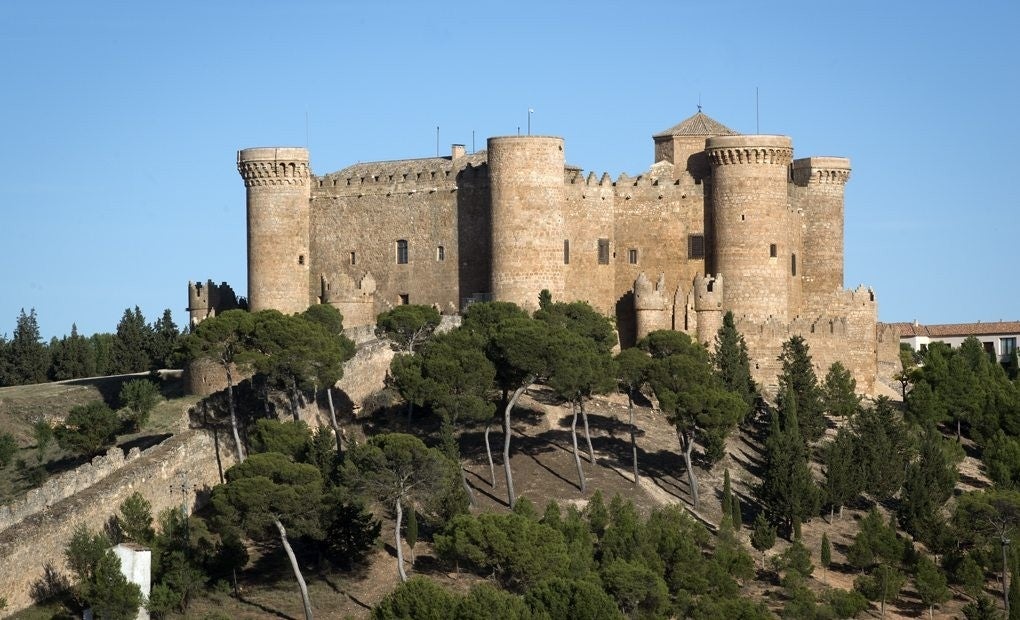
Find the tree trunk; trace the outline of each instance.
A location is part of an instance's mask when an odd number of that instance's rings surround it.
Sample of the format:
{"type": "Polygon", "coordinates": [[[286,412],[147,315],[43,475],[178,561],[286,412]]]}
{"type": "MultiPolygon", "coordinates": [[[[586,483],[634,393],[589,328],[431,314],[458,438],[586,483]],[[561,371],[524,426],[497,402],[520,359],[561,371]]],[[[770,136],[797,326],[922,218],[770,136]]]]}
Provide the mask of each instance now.
{"type": "Polygon", "coordinates": [[[407,582],[407,577],[403,564],[403,556],[400,529],[401,528],[402,514],[402,508],[399,496],[396,502],[396,518],[395,541],[397,556],[397,560],[398,576],[401,582],[407,582]]]}
{"type": "Polygon", "coordinates": [[[244,449],[240,439],[233,393],[233,387],[232,374],[228,364],[224,364],[227,379],[228,403],[232,431],[238,456],[238,462],[243,462],[246,457],[244,449]]]}
{"type": "Polygon", "coordinates": [[[338,455],[342,454],[342,449],[339,430],[339,426],[336,417],[334,404],[331,393],[331,387],[326,389],[330,414],[330,419],[335,438],[336,448],[338,455]]]}
{"type": "MultiPolygon", "coordinates": [[[[471,507],[475,507],[476,503],[475,496],[467,480],[464,467],[462,466],[458,469],[460,469],[460,475],[463,486],[467,494],[469,499],[469,503],[471,507]]],[[[413,554],[413,548],[412,551],[413,554]]]]}
{"type": "Polygon", "coordinates": [[[489,436],[492,425],[492,421],[490,420],[485,428],[484,437],[488,462],[490,470],[490,486],[495,489],[495,481],[494,464],[489,436]]]}
{"type": "Polygon", "coordinates": [[[633,402],[630,391],[628,389],[628,402],[630,429],[630,433],[632,448],[632,462],[634,482],[636,485],[639,481],[638,472],[638,454],[636,444],[636,429],[634,421],[634,417],[633,402]]]}
{"type": "Polygon", "coordinates": [[[518,399],[532,382],[529,380],[515,390],[504,411],[504,446],[503,457],[505,473],[507,484],[509,506],[512,510],[516,502],[516,497],[513,483],[510,459],[511,423],[510,418],[512,410],[518,399]]]}
{"type": "Polygon", "coordinates": [[[691,454],[693,449],[694,443],[693,437],[688,435],[686,432],[681,432],[678,428],[677,433],[686,466],[691,494],[693,508],[696,512],[699,508],[699,499],[698,482],[692,466],[691,454]]]}
{"type": "Polygon", "coordinates": [[[295,555],[289,543],[284,525],[278,519],[274,519],[274,524],[279,532],[282,544],[288,557],[297,580],[303,601],[304,611],[306,620],[312,620],[313,614],[308,594],[307,587],[302,575],[295,555]]]}
{"type": "Polygon", "coordinates": [[[298,396],[298,391],[297,387],[296,382],[292,382],[290,393],[290,402],[292,414],[294,421],[300,421],[299,413],[298,396]]]}
{"type": "Polygon", "coordinates": [[[579,488],[582,494],[586,492],[586,482],[579,454],[577,436],[577,424],[578,416],[577,409],[573,401],[571,404],[573,416],[572,419],[571,433],[573,449],[573,454],[579,478],[579,488]]]}
{"type": "Polygon", "coordinates": [[[957,443],[961,443],[961,420],[957,417],[956,424],[956,437],[957,443]]]}
{"type": "Polygon", "coordinates": [[[929,608],[929,616],[930,620],[933,620],[933,609],[934,605],[930,605],[929,608]]]}
{"type": "Polygon", "coordinates": [[[593,466],[595,463],[595,458],[591,440],[587,414],[583,405],[584,401],[582,397],[579,402],[579,406],[582,418],[589,457],[589,461],[593,466]]]}

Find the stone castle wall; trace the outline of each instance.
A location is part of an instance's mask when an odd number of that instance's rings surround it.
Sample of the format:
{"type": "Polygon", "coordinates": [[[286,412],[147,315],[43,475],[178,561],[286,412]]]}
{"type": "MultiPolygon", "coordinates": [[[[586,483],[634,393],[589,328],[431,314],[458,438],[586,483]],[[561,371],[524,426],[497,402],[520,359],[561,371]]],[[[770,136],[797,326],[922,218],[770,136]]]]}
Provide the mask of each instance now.
{"type": "Polygon", "coordinates": [[[37,512],[0,532],[0,593],[7,598],[9,612],[15,612],[33,604],[30,594],[32,585],[41,579],[48,564],[68,576],[64,552],[76,526],[81,522],[94,530],[100,530],[110,517],[117,513],[122,502],[136,490],[152,503],[153,515],[167,508],[178,507],[185,501],[192,508],[205,499],[209,490],[220,481],[219,458],[224,471],[234,460],[221,436],[218,456],[213,435],[205,431],[189,430],[174,436],[132,458],[89,487],[37,512]]]}
{"type": "MultiPolygon", "coordinates": [[[[419,165],[367,167],[345,171],[316,180],[311,202],[311,271],[314,281],[310,285],[313,298],[321,295],[321,276],[333,283],[349,279],[357,283],[369,272],[376,281],[375,305],[372,317],[402,302],[402,294],[410,304],[438,305],[444,313],[460,309],[461,297],[488,291],[487,272],[488,260],[478,259],[488,254],[488,221],[483,207],[474,199],[480,187],[488,187],[485,171],[469,166],[469,157],[461,160],[422,160],[419,165]],[[407,263],[398,262],[398,241],[407,241],[407,263]],[[464,227],[474,232],[467,240],[457,233],[464,227]]],[[[334,291],[340,298],[344,291],[334,291]]]]}
{"type": "Polygon", "coordinates": [[[127,464],[141,456],[141,452],[137,447],[130,450],[126,456],[120,447],[112,447],[103,455],[95,457],[92,461],[73,470],[47,480],[41,487],[29,490],[24,497],[0,507],[0,532],[17,523],[63,500],[92,486],[127,464]]]}

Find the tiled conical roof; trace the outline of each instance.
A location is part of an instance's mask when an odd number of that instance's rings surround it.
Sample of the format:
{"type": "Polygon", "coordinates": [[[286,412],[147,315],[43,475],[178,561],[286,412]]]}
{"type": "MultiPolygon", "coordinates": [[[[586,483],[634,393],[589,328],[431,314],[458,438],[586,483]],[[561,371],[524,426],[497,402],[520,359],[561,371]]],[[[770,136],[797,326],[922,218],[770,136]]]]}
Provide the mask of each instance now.
{"type": "Polygon", "coordinates": [[[728,128],[717,121],[706,115],[700,109],[697,113],[676,125],[653,136],[653,138],[669,137],[674,136],[705,136],[728,135],[738,135],[738,133],[728,128]]]}

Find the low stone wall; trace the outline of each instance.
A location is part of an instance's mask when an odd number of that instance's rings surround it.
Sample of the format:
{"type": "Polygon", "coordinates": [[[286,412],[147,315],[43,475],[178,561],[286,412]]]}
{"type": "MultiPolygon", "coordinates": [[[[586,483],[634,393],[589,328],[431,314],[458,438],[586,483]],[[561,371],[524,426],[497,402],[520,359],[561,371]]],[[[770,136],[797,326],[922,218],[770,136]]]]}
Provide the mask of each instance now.
{"type": "MultiPolygon", "coordinates": [[[[129,457],[122,466],[84,490],[40,510],[0,532],[0,595],[7,598],[7,612],[12,613],[32,605],[31,586],[42,578],[47,564],[67,575],[64,550],[78,524],[83,523],[95,531],[102,528],[109,518],[117,513],[122,502],[137,490],[151,503],[154,515],[167,508],[180,506],[184,502],[193,507],[205,498],[209,490],[220,481],[216,442],[211,432],[199,430],[189,430],[174,436],[134,457],[129,457]]],[[[224,471],[234,461],[224,437],[220,437],[219,447],[224,471]]]]}
{"type": "Polygon", "coordinates": [[[105,455],[94,457],[92,461],[73,470],[47,480],[41,487],[28,491],[24,497],[9,504],[0,506],[0,532],[20,521],[56,503],[88,488],[105,478],[128,463],[140,457],[142,452],[136,447],[130,450],[126,457],[122,449],[116,446],[109,449],[105,455]]]}

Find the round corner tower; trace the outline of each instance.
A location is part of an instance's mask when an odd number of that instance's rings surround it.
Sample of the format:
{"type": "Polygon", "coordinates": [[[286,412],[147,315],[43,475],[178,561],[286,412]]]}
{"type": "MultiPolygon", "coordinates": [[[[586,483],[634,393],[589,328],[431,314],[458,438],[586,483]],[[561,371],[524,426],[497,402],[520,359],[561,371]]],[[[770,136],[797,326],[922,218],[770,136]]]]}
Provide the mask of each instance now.
{"type": "Polygon", "coordinates": [[[771,135],[733,135],[710,137],[706,143],[706,149],[712,168],[712,194],[715,228],[715,264],[717,273],[726,277],[725,309],[732,311],[736,317],[745,317],[756,322],[765,321],[771,317],[784,322],[789,318],[791,259],[797,249],[791,247],[789,230],[792,223],[789,216],[788,171],[793,152],[791,139],[787,136],[771,135]]]}
{"type": "Polygon", "coordinates": [[[304,311],[309,305],[310,295],[309,280],[310,188],[309,156],[306,148],[270,148],[247,148],[238,152],[237,165],[247,190],[248,294],[248,302],[251,310],[275,309],[287,314],[304,311]]]}
{"type": "Polygon", "coordinates": [[[491,292],[493,300],[513,302],[528,310],[535,309],[540,291],[547,288],[555,300],[562,300],[564,291],[564,232],[563,203],[565,162],[563,138],[543,136],[490,137],[486,143],[490,183],[492,240],[491,249],[491,292]]]}
{"type": "Polygon", "coordinates": [[[802,193],[802,204],[805,215],[803,275],[803,289],[805,294],[830,294],[844,288],[844,192],[851,170],[849,159],[840,157],[810,157],[792,161],[792,180],[802,193]]]}

